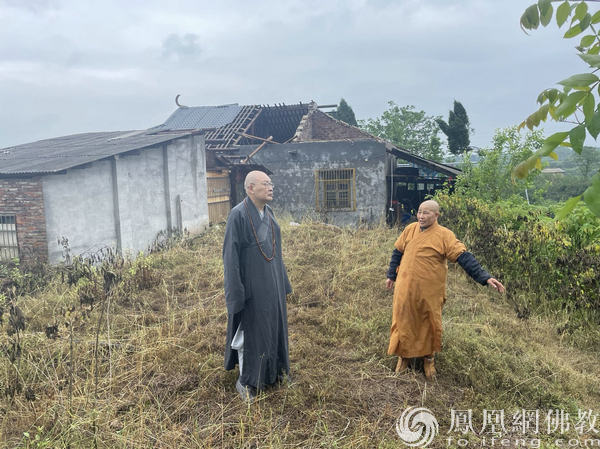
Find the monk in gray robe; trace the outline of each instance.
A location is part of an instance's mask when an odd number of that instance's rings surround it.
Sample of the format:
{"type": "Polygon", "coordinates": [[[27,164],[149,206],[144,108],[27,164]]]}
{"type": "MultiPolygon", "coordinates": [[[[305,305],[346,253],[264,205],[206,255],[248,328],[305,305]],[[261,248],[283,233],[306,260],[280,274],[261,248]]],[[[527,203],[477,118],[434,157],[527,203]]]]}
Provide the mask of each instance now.
{"type": "Polygon", "coordinates": [[[288,336],[286,297],[292,290],[282,258],[282,251],[280,229],[271,209],[267,203],[273,200],[273,185],[268,175],[260,171],[251,171],[245,179],[246,198],[231,210],[227,221],[223,249],[225,299],[228,313],[227,337],[225,352],[225,370],[232,370],[239,363],[240,375],[236,383],[236,388],[244,400],[250,401],[255,394],[266,386],[273,384],[289,373],[288,336]]]}

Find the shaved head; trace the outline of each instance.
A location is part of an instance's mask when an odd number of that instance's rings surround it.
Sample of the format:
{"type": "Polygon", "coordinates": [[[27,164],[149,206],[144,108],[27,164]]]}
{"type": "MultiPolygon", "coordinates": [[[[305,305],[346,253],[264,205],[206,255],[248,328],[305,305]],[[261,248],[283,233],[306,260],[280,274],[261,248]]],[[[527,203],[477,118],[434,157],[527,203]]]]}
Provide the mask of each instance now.
{"type": "Polygon", "coordinates": [[[244,186],[247,192],[249,186],[252,184],[257,184],[258,182],[262,182],[266,180],[270,180],[270,179],[267,174],[261,171],[255,170],[248,173],[245,179],[244,186]]]}
{"type": "Polygon", "coordinates": [[[432,200],[427,200],[423,202],[422,202],[420,206],[420,208],[424,208],[438,214],[440,209],[439,205],[436,201],[432,200]]]}

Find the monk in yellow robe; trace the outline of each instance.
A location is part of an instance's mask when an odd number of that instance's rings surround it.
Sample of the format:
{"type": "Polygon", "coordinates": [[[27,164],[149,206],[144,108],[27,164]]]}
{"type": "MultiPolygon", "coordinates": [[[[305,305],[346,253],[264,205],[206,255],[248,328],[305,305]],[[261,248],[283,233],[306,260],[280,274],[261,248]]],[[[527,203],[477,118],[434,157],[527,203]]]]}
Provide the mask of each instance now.
{"type": "Polygon", "coordinates": [[[408,369],[410,358],[423,357],[425,375],[428,379],[435,375],[434,354],[441,350],[442,332],[442,308],[446,298],[447,261],[456,262],[475,280],[483,285],[489,285],[502,293],[505,289],[503,285],[484,270],[471,253],[467,252],[464,244],[458,240],[452,231],[438,224],[439,206],[437,202],[429,199],[420,205],[417,215],[418,222],[408,225],[396,241],[387,276],[386,285],[388,289],[394,288],[392,324],[388,354],[399,356],[395,372],[401,372],[408,369]]]}

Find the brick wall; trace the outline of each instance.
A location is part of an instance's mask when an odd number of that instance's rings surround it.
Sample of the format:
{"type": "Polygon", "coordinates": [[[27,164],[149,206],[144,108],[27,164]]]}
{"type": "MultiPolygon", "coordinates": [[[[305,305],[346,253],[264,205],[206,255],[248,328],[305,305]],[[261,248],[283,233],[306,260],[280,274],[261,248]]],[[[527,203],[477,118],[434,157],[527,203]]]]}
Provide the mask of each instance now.
{"type": "Polygon", "coordinates": [[[305,138],[302,140],[338,140],[347,139],[368,138],[372,136],[355,127],[334,119],[320,110],[314,110],[308,118],[311,122],[308,127],[311,132],[310,138],[305,138]]]}
{"type": "Polygon", "coordinates": [[[0,180],[0,215],[16,215],[17,236],[21,260],[36,258],[46,261],[48,255],[42,184],[41,178],[5,178],[0,180]]]}

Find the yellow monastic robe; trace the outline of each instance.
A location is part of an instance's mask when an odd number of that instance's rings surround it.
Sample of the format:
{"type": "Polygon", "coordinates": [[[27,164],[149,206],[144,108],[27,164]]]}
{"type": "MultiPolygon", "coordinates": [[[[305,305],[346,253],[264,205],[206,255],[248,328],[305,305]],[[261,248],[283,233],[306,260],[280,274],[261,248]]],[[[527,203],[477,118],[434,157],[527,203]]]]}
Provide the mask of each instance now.
{"type": "Polygon", "coordinates": [[[418,222],[407,226],[395,243],[395,248],[403,253],[395,284],[393,302],[393,312],[390,341],[388,351],[388,355],[396,355],[406,358],[420,357],[441,351],[442,326],[442,308],[445,301],[447,270],[447,260],[454,262],[466,249],[463,243],[458,240],[452,231],[436,223],[421,232],[418,222]]]}

